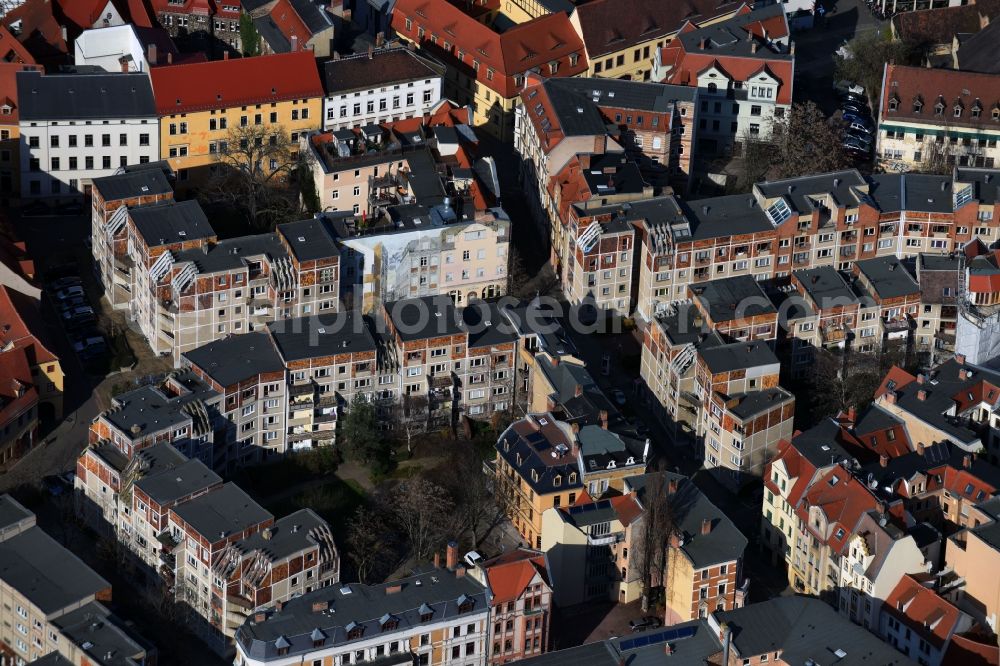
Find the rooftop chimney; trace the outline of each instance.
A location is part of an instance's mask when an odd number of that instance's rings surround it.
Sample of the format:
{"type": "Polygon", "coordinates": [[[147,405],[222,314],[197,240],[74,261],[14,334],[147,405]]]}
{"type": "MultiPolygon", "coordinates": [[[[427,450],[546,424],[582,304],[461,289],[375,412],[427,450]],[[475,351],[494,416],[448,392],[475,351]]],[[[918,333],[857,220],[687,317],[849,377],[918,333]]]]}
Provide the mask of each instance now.
{"type": "Polygon", "coordinates": [[[321,600],[319,601],[313,601],[311,608],[312,608],[312,612],[317,613],[325,611],[329,609],[329,600],[321,600]]]}
{"type": "Polygon", "coordinates": [[[253,618],[255,623],[260,623],[265,622],[267,618],[266,613],[262,612],[255,613],[253,618]]]}
{"type": "Polygon", "coordinates": [[[884,468],[888,466],[889,460],[889,456],[885,454],[881,454],[879,459],[880,465],[880,466],[884,468]]]}
{"type": "Polygon", "coordinates": [[[751,52],[752,54],[756,54],[758,50],[758,44],[756,40],[755,40],[751,42],[751,52]]]}
{"type": "Polygon", "coordinates": [[[167,56],[167,64],[169,65],[173,64],[173,57],[172,52],[168,51],[167,56]]]}
{"type": "Polygon", "coordinates": [[[701,530],[701,534],[706,535],[710,533],[712,529],[712,522],[710,518],[706,518],[702,520],[701,530]]]}
{"type": "Polygon", "coordinates": [[[155,43],[150,43],[147,47],[147,61],[150,66],[155,66],[157,63],[157,48],[155,43]]]}
{"type": "Polygon", "coordinates": [[[958,374],[960,380],[966,380],[970,378],[971,372],[966,368],[961,368],[958,374]]]}
{"type": "Polygon", "coordinates": [[[677,492],[678,486],[677,480],[675,478],[671,478],[668,482],[668,494],[674,494],[677,492]]]}
{"type": "Polygon", "coordinates": [[[290,51],[294,52],[298,51],[298,38],[296,35],[292,35],[290,41],[290,51]]]}
{"type": "Polygon", "coordinates": [[[385,588],[386,595],[390,595],[395,594],[401,592],[402,588],[402,584],[393,584],[395,585],[390,585],[385,588]]]}
{"type": "Polygon", "coordinates": [[[925,401],[928,395],[928,391],[925,389],[919,389],[917,393],[917,399],[921,401],[925,401]]]}
{"type": "Polygon", "coordinates": [[[458,544],[454,540],[447,543],[446,552],[446,569],[454,570],[458,563],[458,544]]]}
{"type": "Polygon", "coordinates": [[[896,404],[897,398],[897,394],[893,391],[887,391],[885,395],[885,399],[886,403],[892,405],[896,404]]]}
{"type": "Polygon", "coordinates": [[[955,354],[954,358],[955,358],[956,363],[959,365],[964,365],[966,362],[966,356],[963,354],[955,354]]]}
{"type": "Polygon", "coordinates": [[[923,456],[925,452],[925,447],[923,443],[919,441],[916,445],[916,451],[919,455],[923,456]]]}
{"type": "Polygon", "coordinates": [[[962,465],[964,469],[968,469],[971,467],[972,457],[969,453],[963,456],[962,465]]]}
{"type": "Polygon", "coordinates": [[[575,387],[574,393],[575,397],[581,397],[583,394],[583,388],[582,384],[577,384],[575,387]]]}
{"type": "Polygon", "coordinates": [[[433,562],[434,568],[440,568],[440,555],[439,551],[434,553],[433,562]]]}
{"type": "Polygon", "coordinates": [[[607,410],[600,410],[599,414],[599,418],[602,428],[606,430],[608,427],[608,414],[607,410]]]}
{"type": "Polygon", "coordinates": [[[857,412],[856,407],[852,406],[848,409],[847,416],[848,421],[852,424],[856,423],[857,419],[857,412]]]}

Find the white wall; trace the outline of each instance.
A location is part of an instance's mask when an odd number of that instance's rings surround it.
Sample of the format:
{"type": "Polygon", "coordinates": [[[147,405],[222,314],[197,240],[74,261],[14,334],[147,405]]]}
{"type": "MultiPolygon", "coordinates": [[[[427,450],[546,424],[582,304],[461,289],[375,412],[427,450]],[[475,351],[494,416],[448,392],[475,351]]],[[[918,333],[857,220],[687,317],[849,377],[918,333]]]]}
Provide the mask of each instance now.
{"type": "Polygon", "coordinates": [[[124,164],[130,165],[159,159],[159,129],[157,116],[147,118],[76,121],[21,121],[20,126],[21,195],[25,198],[43,197],[48,198],[78,196],[95,178],[111,175],[124,164]],[[31,158],[39,160],[37,170],[31,171],[31,158]],[[109,146],[104,146],[104,134],[109,136],[109,146]],[[87,145],[86,135],[92,136],[92,146],[87,145]],[[59,158],[58,168],[54,169],[53,158],[59,158]],[[37,191],[32,191],[32,183],[37,183],[37,191]],[[146,145],[141,145],[142,137],[146,137],[146,145]],[[36,139],[37,146],[32,147],[32,139],[36,139]],[[88,157],[93,161],[88,167],[88,157]],[[126,138],[123,144],[120,135],[126,138]]]}
{"type": "Polygon", "coordinates": [[[119,59],[129,54],[133,60],[129,63],[129,72],[146,72],[149,68],[143,47],[136,36],[130,24],[84,31],[74,42],[74,64],[78,66],[97,66],[108,72],[115,73],[123,71],[119,59]]]}
{"type": "Polygon", "coordinates": [[[430,78],[395,84],[389,86],[338,94],[326,97],[323,104],[324,130],[330,130],[359,127],[371,124],[378,124],[422,116],[430,112],[442,100],[442,79],[439,75],[430,78]]]}

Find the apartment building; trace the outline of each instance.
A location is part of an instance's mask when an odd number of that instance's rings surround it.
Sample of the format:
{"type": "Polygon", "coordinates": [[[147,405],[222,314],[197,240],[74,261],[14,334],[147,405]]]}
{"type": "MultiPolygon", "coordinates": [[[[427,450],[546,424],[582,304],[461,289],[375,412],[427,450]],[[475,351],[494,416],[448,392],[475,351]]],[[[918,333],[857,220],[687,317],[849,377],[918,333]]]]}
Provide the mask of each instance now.
{"type": "Polygon", "coordinates": [[[649,80],[653,69],[655,52],[675,39],[687,21],[696,20],[701,25],[709,25],[733,15],[742,5],[737,2],[725,2],[721,3],[696,1],[685,7],[662,3],[649,6],[639,0],[601,0],[578,4],[571,10],[570,20],[585,44],[588,76],[600,76],[610,79],[623,79],[637,81],[649,80]]]}
{"type": "Polygon", "coordinates": [[[881,613],[878,634],[886,642],[924,666],[939,666],[943,661],[953,636],[970,630],[973,626],[973,618],[939,595],[932,589],[933,581],[908,575],[902,577],[885,604],[881,613]]]}
{"type": "Polygon", "coordinates": [[[241,4],[232,0],[157,0],[151,0],[150,7],[154,14],[159,25],[166,30],[173,39],[188,40],[205,49],[215,50],[217,41],[234,51],[242,50],[240,27],[241,4]]]}
{"type": "Polygon", "coordinates": [[[4,574],[0,579],[0,592],[4,600],[1,657],[11,663],[29,663],[54,654],[50,659],[65,659],[60,663],[109,665],[116,662],[109,658],[107,648],[114,647],[116,658],[127,658],[140,665],[156,665],[156,650],[129,629],[101,603],[111,601],[111,585],[36,525],[36,516],[7,494],[0,498],[0,560],[4,574]]]}
{"type": "Polygon", "coordinates": [[[508,140],[515,134],[514,113],[515,103],[529,73],[537,69],[547,76],[571,77],[586,72],[588,64],[584,46],[568,15],[564,12],[548,13],[522,23],[511,21],[501,9],[475,5],[465,7],[443,0],[402,0],[394,6],[390,25],[400,39],[415,44],[447,66],[444,89],[445,97],[463,105],[471,105],[474,114],[473,125],[482,127],[499,140],[508,140]]]}
{"type": "Polygon", "coordinates": [[[794,73],[794,46],[789,40],[790,32],[783,5],[774,4],[754,9],[745,4],[730,18],[700,28],[696,19],[686,21],[675,38],[664,47],[656,49],[653,58],[652,78],[656,81],[699,88],[700,93],[696,149],[699,154],[740,154],[746,142],[770,140],[776,124],[782,123],[791,108],[794,73]]]}
{"type": "Polygon", "coordinates": [[[906,169],[938,169],[952,166],[993,168],[1000,153],[996,145],[1000,135],[1000,100],[997,96],[998,75],[942,69],[928,71],[924,68],[886,64],[883,76],[884,83],[879,104],[876,149],[880,164],[906,169]]]}
{"type": "Polygon", "coordinates": [[[21,199],[37,199],[44,197],[46,201],[70,201],[90,196],[93,179],[111,174],[120,167],[157,160],[159,156],[159,129],[149,75],[145,73],[115,73],[44,75],[37,71],[21,71],[17,75],[19,114],[21,199]],[[74,104],[64,104],[64,99],[72,99],[74,104]]]}
{"type": "Polygon", "coordinates": [[[231,471],[238,466],[263,462],[292,450],[296,440],[287,438],[289,411],[289,389],[285,362],[278,352],[272,337],[266,330],[226,337],[187,352],[179,363],[223,397],[218,409],[224,418],[225,430],[221,433],[220,444],[214,448],[212,468],[231,471]]]}
{"type": "Polygon", "coordinates": [[[867,351],[882,349],[884,343],[907,343],[912,339],[915,317],[919,314],[921,294],[920,286],[896,256],[888,256],[859,261],[854,264],[853,273],[860,287],[864,289],[878,307],[877,317],[872,319],[873,327],[863,327],[859,332],[858,350],[867,351]],[[875,341],[865,340],[875,336],[875,341]]]}
{"type": "Polygon", "coordinates": [[[403,300],[384,304],[382,317],[387,329],[382,336],[385,347],[384,372],[392,373],[394,386],[384,384],[382,389],[393,388],[401,400],[420,399],[429,420],[450,423],[461,413],[478,420],[488,419],[495,413],[509,412],[515,399],[515,358],[517,354],[518,338],[511,327],[503,324],[503,316],[495,303],[470,304],[460,310],[449,297],[439,296],[403,300]]]}
{"type": "Polygon", "coordinates": [[[496,481],[511,495],[509,514],[515,527],[527,542],[539,548],[546,542],[544,515],[547,509],[574,506],[584,495],[599,500],[612,489],[622,492],[625,478],[645,472],[648,445],[626,434],[619,434],[608,429],[608,413],[602,412],[597,423],[566,422],[550,412],[531,414],[508,427],[497,441],[496,481]]]}
{"type": "Polygon", "coordinates": [[[420,664],[485,665],[491,657],[488,647],[492,620],[490,597],[487,588],[457,563],[457,550],[448,559],[449,568],[434,567],[417,574],[379,585],[347,584],[319,589],[253,614],[236,633],[236,662],[242,666],[287,663],[291,658],[300,663],[332,663],[347,664],[378,660],[413,661],[420,664]]]}
{"type": "Polygon", "coordinates": [[[205,179],[228,147],[228,142],[240,140],[240,128],[257,128],[266,135],[277,133],[288,137],[295,152],[300,134],[321,127],[323,90],[312,52],[297,51],[284,54],[191,63],[152,68],[150,75],[155,103],[155,111],[159,118],[159,157],[168,161],[180,184],[205,179]]]}
{"type": "Polygon", "coordinates": [[[964,609],[969,610],[978,621],[995,631],[1000,610],[1000,586],[993,568],[1000,557],[1000,543],[997,539],[998,519],[1000,515],[1000,500],[994,497],[973,507],[970,513],[973,524],[947,537],[945,549],[945,563],[963,579],[963,584],[956,594],[955,601],[964,609]]]}
{"type": "Polygon", "coordinates": [[[518,548],[481,563],[467,572],[489,588],[491,595],[493,625],[488,637],[491,643],[488,664],[495,665],[509,663],[546,653],[552,643],[550,625],[553,608],[553,584],[545,556],[537,551],[518,548]]]}
{"type": "Polygon", "coordinates": [[[251,17],[255,28],[260,37],[261,50],[265,53],[285,53],[306,50],[311,51],[318,58],[331,56],[335,52],[334,43],[335,19],[332,12],[321,4],[296,0],[246,0],[241,3],[245,13],[251,17]]]}
{"type": "Polygon", "coordinates": [[[358,128],[430,115],[443,99],[443,84],[445,69],[442,65],[408,48],[392,47],[346,57],[336,57],[322,65],[322,78],[325,95],[323,102],[323,131],[358,128]]]}
{"type": "Polygon", "coordinates": [[[0,469],[9,470],[27,453],[32,450],[37,442],[39,433],[38,390],[34,385],[30,364],[30,359],[26,349],[14,347],[0,354],[0,429],[0,469]]]}
{"type": "Polygon", "coordinates": [[[173,201],[174,192],[161,162],[150,162],[147,168],[129,169],[117,174],[94,179],[91,195],[91,237],[94,262],[100,281],[104,288],[104,295],[113,309],[127,309],[132,296],[128,250],[128,208],[173,201]]]}

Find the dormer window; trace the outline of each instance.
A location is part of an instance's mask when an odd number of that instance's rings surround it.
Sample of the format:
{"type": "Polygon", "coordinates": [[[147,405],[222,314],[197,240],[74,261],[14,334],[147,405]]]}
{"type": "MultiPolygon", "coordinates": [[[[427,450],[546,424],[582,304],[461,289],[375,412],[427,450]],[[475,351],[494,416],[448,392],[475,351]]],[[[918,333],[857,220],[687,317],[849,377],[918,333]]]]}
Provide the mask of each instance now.
{"type": "Polygon", "coordinates": [[[575,484],[577,481],[577,476],[576,472],[570,472],[568,482],[571,484],[575,484]]]}
{"type": "Polygon", "coordinates": [[[917,114],[921,113],[923,105],[923,101],[919,99],[915,99],[913,103],[913,113],[917,114]]]}
{"type": "Polygon", "coordinates": [[[995,106],[992,110],[992,119],[995,121],[1000,120],[1000,107],[995,106]]]}
{"type": "Polygon", "coordinates": [[[944,114],[943,113],[945,106],[942,102],[939,101],[934,107],[936,116],[940,116],[944,114]]]}
{"type": "Polygon", "coordinates": [[[899,100],[895,97],[891,97],[888,103],[888,107],[890,111],[896,111],[899,104],[899,100]]]}
{"type": "Polygon", "coordinates": [[[382,632],[397,630],[399,624],[399,620],[388,613],[382,616],[380,620],[380,627],[382,632]]]}
{"type": "Polygon", "coordinates": [[[352,620],[345,628],[348,641],[349,640],[355,640],[361,638],[365,628],[352,620]]]}
{"type": "Polygon", "coordinates": [[[288,654],[290,649],[291,644],[285,636],[281,635],[275,640],[274,645],[277,653],[280,657],[288,654]]]}
{"type": "Polygon", "coordinates": [[[471,611],[474,605],[474,600],[466,595],[463,594],[458,598],[457,603],[459,613],[465,613],[471,611]]]}
{"type": "Polygon", "coordinates": [[[550,61],[548,64],[550,74],[556,74],[558,70],[559,65],[559,61],[550,61]]]}
{"type": "Polygon", "coordinates": [[[571,67],[575,67],[578,63],[579,57],[579,55],[575,53],[569,55],[569,62],[571,67]]]}
{"type": "Polygon", "coordinates": [[[954,117],[959,118],[962,116],[963,109],[961,105],[956,104],[953,109],[953,113],[954,117]]]}
{"type": "Polygon", "coordinates": [[[975,119],[981,118],[982,107],[979,99],[977,98],[974,104],[971,109],[971,117],[975,119]]]}
{"type": "Polygon", "coordinates": [[[320,629],[316,628],[315,627],[310,636],[314,648],[318,648],[323,646],[325,644],[326,636],[320,629]]]}
{"type": "Polygon", "coordinates": [[[418,609],[419,616],[422,623],[432,621],[434,613],[432,608],[424,602],[418,609]]]}
{"type": "Polygon", "coordinates": [[[553,486],[557,487],[561,486],[562,480],[562,476],[558,474],[554,476],[553,481],[553,486]]]}

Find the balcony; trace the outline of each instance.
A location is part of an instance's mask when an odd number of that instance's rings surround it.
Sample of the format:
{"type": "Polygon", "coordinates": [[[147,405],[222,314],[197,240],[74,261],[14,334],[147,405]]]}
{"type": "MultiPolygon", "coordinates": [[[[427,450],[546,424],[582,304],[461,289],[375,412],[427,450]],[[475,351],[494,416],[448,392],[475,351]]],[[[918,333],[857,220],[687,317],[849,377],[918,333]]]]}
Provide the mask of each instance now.
{"type": "Polygon", "coordinates": [[[839,343],[845,340],[847,336],[847,328],[843,325],[828,325],[820,328],[822,340],[826,343],[839,343]]]}
{"type": "Polygon", "coordinates": [[[313,418],[314,423],[319,424],[331,423],[335,423],[337,419],[337,415],[336,411],[328,413],[317,413],[313,418]]]}
{"type": "Polygon", "coordinates": [[[909,331],[912,327],[912,322],[907,317],[903,316],[898,318],[886,321],[884,319],[883,324],[887,333],[895,333],[903,331],[909,331]]]}
{"type": "Polygon", "coordinates": [[[309,396],[310,397],[314,396],[316,388],[315,384],[311,382],[303,384],[294,384],[289,387],[289,396],[293,398],[309,396]]]}
{"type": "Polygon", "coordinates": [[[624,541],[624,534],[620,532],[603,536],[595,537],[588,534],[588,544],[597,546],[604,545],[611,545],[624,541]]]}

